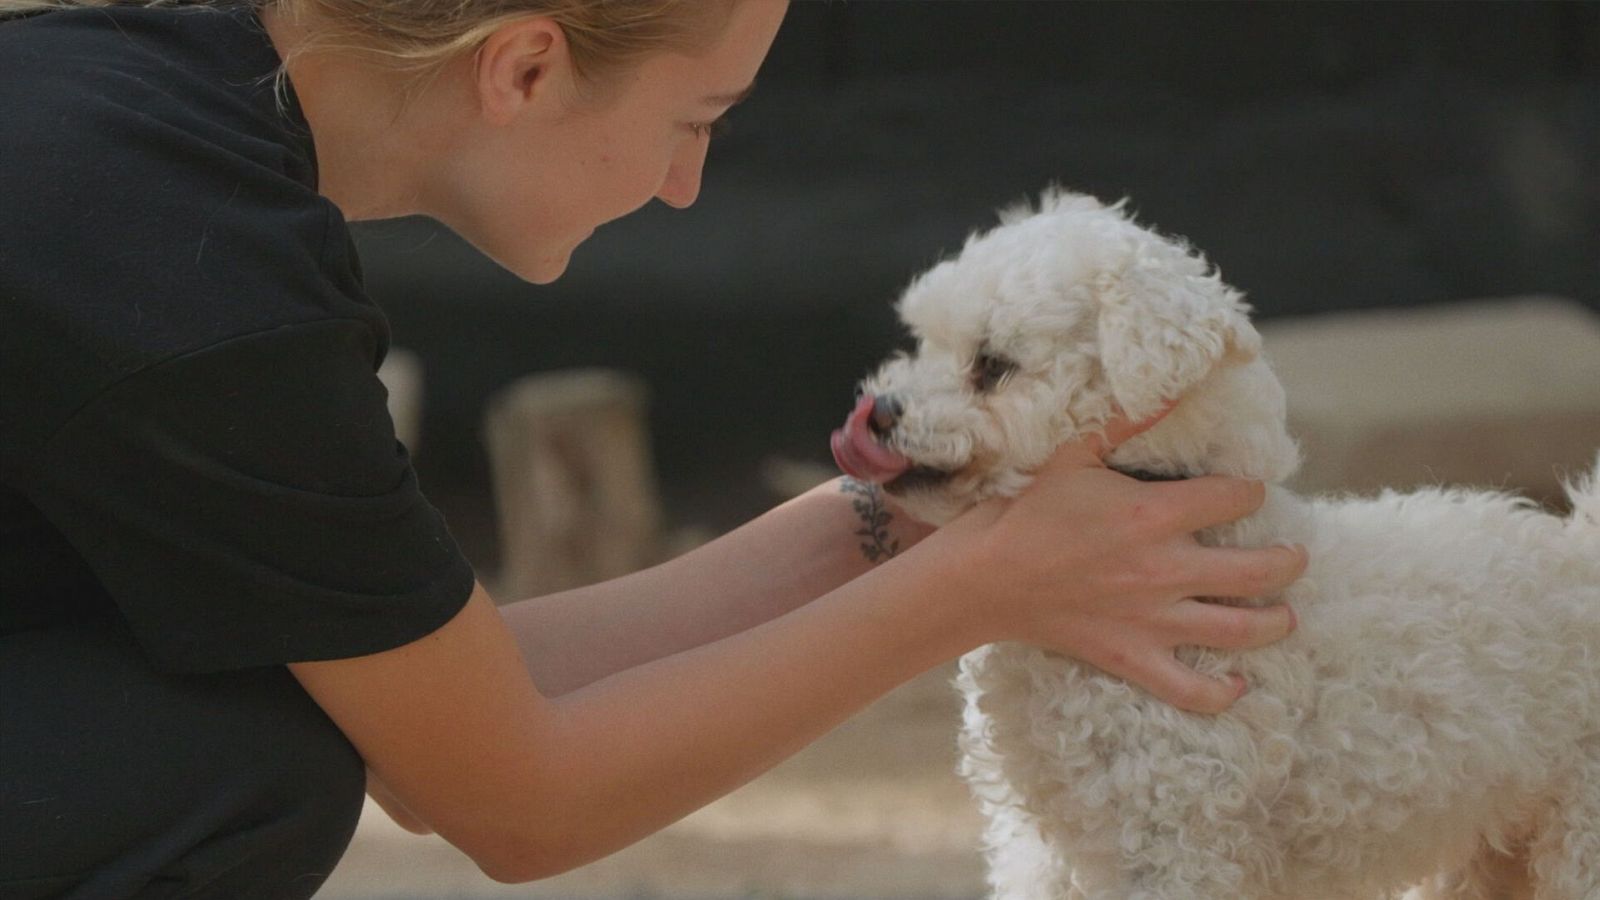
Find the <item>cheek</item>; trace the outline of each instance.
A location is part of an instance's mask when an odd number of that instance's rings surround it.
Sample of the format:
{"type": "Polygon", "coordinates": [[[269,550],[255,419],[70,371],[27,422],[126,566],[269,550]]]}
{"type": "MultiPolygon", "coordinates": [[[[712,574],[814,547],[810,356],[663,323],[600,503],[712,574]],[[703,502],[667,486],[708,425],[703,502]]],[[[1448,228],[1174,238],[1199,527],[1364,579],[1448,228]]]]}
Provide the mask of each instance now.
{"type": "MultiPolygon", "coordinates": [[[[681,143],[680,135],[669,129],[619,129],[599,133],[589,146],[589,153],[584,159],[588,171],[583,176],[589,185],[591,195],[599,197],[643,197],[647,200],[664,178],[681,143]]],[[[636,206],[644,201],[636,200],[636,206]]]]}
{"type": "Polygon", "coordinates": [[[1057,446],[1071,435],[1071,427],[1062,414],[1059,395],[1045,385],[1014,379],[986,401],[986,406],[996,434],[995,456],[998,464],[1016,468],[1031,468],[1046,459],[1057,446]]]}

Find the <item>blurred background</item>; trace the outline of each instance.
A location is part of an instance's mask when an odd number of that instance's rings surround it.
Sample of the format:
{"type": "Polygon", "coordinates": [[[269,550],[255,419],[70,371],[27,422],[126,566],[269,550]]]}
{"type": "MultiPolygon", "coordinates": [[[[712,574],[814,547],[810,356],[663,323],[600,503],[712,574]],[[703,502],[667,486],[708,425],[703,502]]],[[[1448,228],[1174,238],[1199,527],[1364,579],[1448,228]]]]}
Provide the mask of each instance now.
{"type": "Polygon", "coordinates": [[[652,390],[650,426],[669,517],[726,528],[765,508],[756,473],[769,454],[827,462],[827,436],[849,410],[854,382],[901,340],[890,304],[911,276],[954,250],[998,208],[1056,182],[1110,199],[1127,197],[1142,220],[1192,240],[1251,301],[1261,319],[1548,292],[1600,308],[1600,3],[1079,3],[948,0],[944,2],[798,2],[794,4],[750,100],[730,114],[732,132],[713,144],[698,204],[683,212],[656,204],[598,231],[555,285],[524,285],[430,222],[400,220],[358,232],[371,293],[391,315],[396,343],[418,352],[427,375],[417,469],[477,563],[494,568],[481,423],[485,399],[521,374],[598,364],[638,373],[652,390]]]}
{"type": "MultiPolygon", "coordinates": [[[[526,375],[597,366],[632,374],[646,390],[643,439],[664,531],[715,535],[774,505],[792,482],[771,474],[829,465],[827,436],[849,410],[855,381],[904,340],[890,305],[907,281],[993,221],[993,211],[1056,183],[1110,200],[1127,197],[1140,220],[1191,240],[1250,298],[1308,436],[1308,486],[1328,490],[1397,482],[1474,480],[1552,495],[1561,471],[1593,460],[1600,429],[1600,2],[889,2],[795,2],[750,100],[730,114],[732,133],[713,144],[698,204],[681,212],[658,204],[604,228],[577,252],[568,275],[549,287],[522,284],[428,221],[380,222],[357,232],[370,290],[421,367],[420,431],[413,449],[422,483],[481,572],[498,572],[502,554],[484,435],[485,408],[526,375]]],[[[625,857],[555,886],[499,889],[469,870],[458,879],[427,842],[367,825],[327,896],[977,897],[982,889],[973,818],[952,775],[954,705],[938,674],[875,708],[790,766],[625,857]]]]}

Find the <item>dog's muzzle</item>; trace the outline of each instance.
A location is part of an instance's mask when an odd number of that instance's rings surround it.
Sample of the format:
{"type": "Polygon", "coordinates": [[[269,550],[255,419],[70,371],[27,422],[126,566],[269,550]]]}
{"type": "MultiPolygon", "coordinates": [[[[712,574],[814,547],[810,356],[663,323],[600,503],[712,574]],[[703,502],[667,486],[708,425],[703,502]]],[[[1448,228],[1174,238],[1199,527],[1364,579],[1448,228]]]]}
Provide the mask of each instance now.
{"type": "Polygon", "coordinates": [[[909,458],[887,446],[885,442],[903,411],[899,402],[891,397],[863,395],[841,429],[836,430],[831,436],[831,447],[836,464],[850,477],[880,485],[891,494],[901,494],[911,490],[934,488],[946,482],[951,476],[950,472],[928,466],[914,464],[909,458]]]}
{"type": "Polygon", "coordinates": [[[886,446],[880,438],[891,429],[899,411],[892,403],[870,395],[863,395],[847,418],[844,427],[833,432],[830,443],[835,461],[841,470],[852,477],[877,484],[887,484],[913,467],[909,459],[886,446]]]}

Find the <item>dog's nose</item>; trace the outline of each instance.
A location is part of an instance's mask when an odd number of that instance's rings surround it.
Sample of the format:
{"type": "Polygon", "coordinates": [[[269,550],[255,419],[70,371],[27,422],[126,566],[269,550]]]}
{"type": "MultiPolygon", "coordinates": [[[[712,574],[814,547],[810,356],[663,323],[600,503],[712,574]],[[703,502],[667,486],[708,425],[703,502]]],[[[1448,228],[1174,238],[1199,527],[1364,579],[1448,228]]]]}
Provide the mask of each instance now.
{"type": "Polygon", "coordinates": [[[903,412],[903,407],[898,399],[890,395],[875,395],[873,399],[873,410],[869,421],[872,432],[879,436],[887,435],[895,426],[903,412]]]}

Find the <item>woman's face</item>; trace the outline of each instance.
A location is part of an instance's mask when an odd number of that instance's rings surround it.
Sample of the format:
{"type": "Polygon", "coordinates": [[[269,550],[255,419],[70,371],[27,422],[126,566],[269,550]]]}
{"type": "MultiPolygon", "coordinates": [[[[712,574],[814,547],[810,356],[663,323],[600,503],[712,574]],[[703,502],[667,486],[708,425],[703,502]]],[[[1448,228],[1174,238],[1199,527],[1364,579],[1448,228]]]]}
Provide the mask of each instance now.
{"type": "Polygon", "coordinates": [[[446,159],[421,197],[425,212],[433,215],[510,271],[531,282],[548,283],[565,271],[572,251],[598,227],[641,207],[654,197],[678,209],[691,205],[698,195],[711,124],[748,91],[785,14],[788,0],[740,0],[709,50],[692,56],[666,52],[648,57],[598,96],[588,96],[572,71],[562,35],[547,19],[518,22],[495,33],[472,63],[473,115],[458,125],[446,159]]]}

